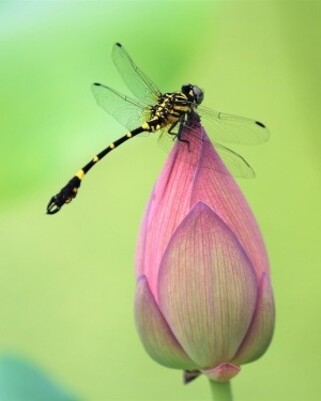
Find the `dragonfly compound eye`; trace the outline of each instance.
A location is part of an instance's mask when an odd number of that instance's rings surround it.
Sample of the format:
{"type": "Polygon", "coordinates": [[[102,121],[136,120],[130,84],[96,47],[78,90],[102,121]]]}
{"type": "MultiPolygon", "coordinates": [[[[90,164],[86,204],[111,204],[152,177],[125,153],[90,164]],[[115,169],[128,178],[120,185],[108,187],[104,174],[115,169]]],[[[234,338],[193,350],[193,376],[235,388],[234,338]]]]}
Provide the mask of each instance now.
{"type": "Polygon", "coordinates": [[[203,100],[204,96],[204,93],[198,86],[190,84],[185,84],[183,85],[182,86],[182,93],[183,93],[187,96],[189,100],[194,102],[199,105],[203,100]]]}
{"type": "Polygon", "coordinates": [[[197,86],[194,85],[192,90],[193,90],[194,97],[197,104],[203,103],[202,102],[204,98],[204,94],[203,90],[202,90],[197,86]]]}

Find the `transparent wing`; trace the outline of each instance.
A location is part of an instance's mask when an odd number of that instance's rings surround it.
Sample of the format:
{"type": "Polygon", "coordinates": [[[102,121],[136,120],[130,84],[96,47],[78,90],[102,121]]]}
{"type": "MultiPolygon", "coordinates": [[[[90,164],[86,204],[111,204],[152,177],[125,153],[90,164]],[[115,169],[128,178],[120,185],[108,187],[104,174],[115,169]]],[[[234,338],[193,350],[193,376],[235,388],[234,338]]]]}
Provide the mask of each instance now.
{"type": "Polygon", "coordinates": [[[214,143],[215,148],[218,153],[231,174],[235,177],[240,178],[255,178],[255,172],[245,159],[237,153],[230,149],[218,143],[214,143]]]}
{"type": "Polygon", "coordinates": [[[107,86],[95,82],[92,86],[92,92],[98,105],[111,115],[121,124],[130,130],[139,127],[150,115],[149,109],[138,101],[119,92],[107,86]]]}
{"type": "Polygon", "coordinates": [[[123,80],[128,87],[131,91],[143,104],[148,105],[155,104],[159,96],[161,96],[161,93],[157,87],[147,75],[140,70],[131,58],[127,52],[121,44],[115,43],[113,47],[112,54],[113,61],[119,72],[123,80]]]}
{"type": "Polygon", "coordinates": [[[205,107],[199,107],[197,110],[199,111],[205,126],[209,126],[209,132],[212,132],[212,136],[214,141],[216,140],[221,142],[243,144],[245,145],[258,144],[265,142],[269,139],[269,131],[264,124],[258,121],[226,113],[222,113],[205,107]]]}
{"type": "Polygon", "coordinates": [[[160,148],[163,150],[167,153],[169,153],[171,150],[177,139],[177,137],[168,133],[168,127],[158,130],[159,134],[157,142],[160,148]]]}
{"type": "MultiPolygon", "coordinates": [[[[191,164],[195,165],[199,163],[200,150],[199,146],[194,146],[196,141],[211,141],[215,149],[224,163],[211,163],[208,165],[203,163],[201,167],[211,169],[220,174],[228,174],[228,172],[237,178],[255,178],[255,172],[246,160],[242,156],[230,149],[216,142],[214,142],[208,138],[201,138],[195,131],[194,127],[190,127],[187,123],[184,123],[184,133],[182,137],[182,141],[178,140],[177,136],[168,133],[168,128],[163,129],[158,139],[158,143],[163,150],[170,151],[175,143],[179,141],[178,144],[181,148],[181,151],[186,152],[188,156],[182,159],[191,164]]],[[[209,150],[210,154],[208,158],[207,158],[205,153],[202,154],[205,160],[212,159],[212,154],[211,147],[207,146],[202,148],[202,152],[209,150]]]]}
{"type": "MultiPolygon", "coordinates": [[[[211,165],[202,164],[206,168],[210,168],[221,174],[227,174],[226,167],[230,174],[237,178],[255,178],[255,173],[253,169],[249,164],[242,156],[230,149],[215,141],[208,137],[200,137],[196,132],[193,127],[188,126],[188,123],[184,123],[184,131],[187,135],[182,138],[189,140],[193,135],[193,141],[197,140],[202,141],[211,141],[212,144],[222,160],[224,164],[219,163],[209,164],[211,165]]],[[[211,146],[207,146],[201,151],[205,152],[207,148],[210,152],[209,159],[213,158],[212,157],[211,146]]],[[[197,160],[199,159],[194,157],[190,160],[197,160]]],[[[193,152],[193,149],[189,149],[189,151],[193,152]]],[[[207,159],[206,155],[204,154],[205,159],[207,159]]]]}

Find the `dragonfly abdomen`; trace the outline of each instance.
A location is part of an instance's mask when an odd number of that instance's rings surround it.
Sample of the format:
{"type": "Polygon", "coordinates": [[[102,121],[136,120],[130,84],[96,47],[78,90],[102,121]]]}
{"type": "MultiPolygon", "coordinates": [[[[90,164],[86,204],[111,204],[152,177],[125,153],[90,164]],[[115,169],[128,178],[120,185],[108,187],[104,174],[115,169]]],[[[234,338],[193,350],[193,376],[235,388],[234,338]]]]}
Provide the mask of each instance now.
{"type": "Polygon", "coordinates": [[[93,157],[83,168],[79,170],[71,180],[54,196],[50,200],[47,206],[47,214],[54,214],[58,212],[64,204],[70,203],[76,196],[79,188],[83,179],[90,169],[109,153],[126,141],[132,138],[145,131],[151,131],[149,123],[144,123],[143,125],[135,129],[130,131],[122,137],[111,143],[102,151],[93,157]]]}

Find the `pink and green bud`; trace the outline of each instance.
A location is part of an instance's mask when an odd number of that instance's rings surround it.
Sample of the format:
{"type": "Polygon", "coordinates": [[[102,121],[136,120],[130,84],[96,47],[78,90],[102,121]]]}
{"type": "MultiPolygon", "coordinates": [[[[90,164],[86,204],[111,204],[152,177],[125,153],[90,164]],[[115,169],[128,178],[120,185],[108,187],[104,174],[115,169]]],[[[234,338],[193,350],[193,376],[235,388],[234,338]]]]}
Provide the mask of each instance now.
{"type": "Polygon", "coordinates": [[[167,367],[185,370],[186,383],[202,373],[215,381],[228,381],[238,373],[241,365],[259,358],[266,350],[271,340],[274,326],[274,303],[270,282],[268,258],[261,234],[250,208],[234,180],[224,166],[202,127],[197,127],[189,137],[190,145],[177,141],[153,190],[142,224],[137,253],[137,286],[135,306],[135,313],[137,328],[145,349],[154,360],[167,367]]]}

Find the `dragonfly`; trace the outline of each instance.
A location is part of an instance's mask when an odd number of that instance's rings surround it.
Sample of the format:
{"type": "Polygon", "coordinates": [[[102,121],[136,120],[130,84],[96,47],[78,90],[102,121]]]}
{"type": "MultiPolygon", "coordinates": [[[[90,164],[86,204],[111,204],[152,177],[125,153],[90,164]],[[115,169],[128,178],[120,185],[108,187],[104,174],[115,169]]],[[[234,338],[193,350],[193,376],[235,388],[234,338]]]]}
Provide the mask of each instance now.
{"type": "Polygon", "coordinates": [[[181,142],[190,152],[190,145],[189,136],[193,135],[194,129],[193,121],[200,122],[200,116],[212,126],[213,132],[212,143],[231,173],[236,177],[253,178],[255,174],[253,169],[242,156],[221,144],[220,142],[242,144],[258,144],[267,141],[269,137],[269,131],[264,124],[256,120],[216,111],[206,107],[200,106],[204,98],[204,92],[199,86],[188,83],[182,85],[180,91],[176,92],[162,93],[151,79],[137,66],[123,46],[119,43],[115,43],[112,52],[112,59],[123,80],[135,97],[125,95],[112,88],[100,83],[92,83],[92,92],[98,105],[129,130],[127,134],[114,141],[94,157],[74,175],[71,179],[56,195],[52,196],[47,206],[47,214],[55,214],[60,211],[63,205],[70,203],[76,196],[82,181],[86,174],[101,160],[113,150],[128,140],[145,133],[160,132],[159,141],[181,142]]]}

